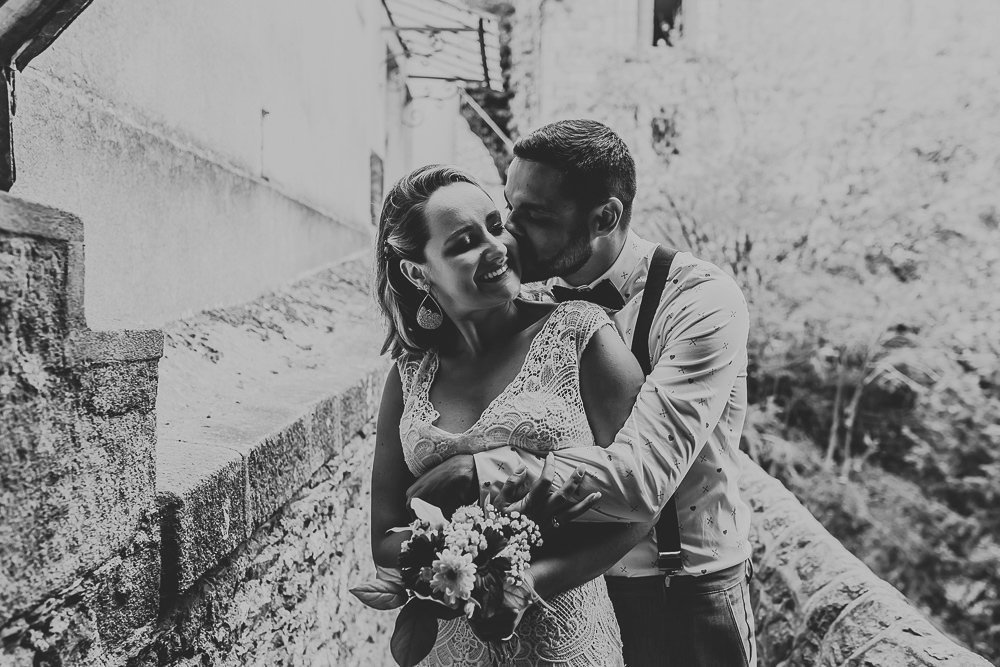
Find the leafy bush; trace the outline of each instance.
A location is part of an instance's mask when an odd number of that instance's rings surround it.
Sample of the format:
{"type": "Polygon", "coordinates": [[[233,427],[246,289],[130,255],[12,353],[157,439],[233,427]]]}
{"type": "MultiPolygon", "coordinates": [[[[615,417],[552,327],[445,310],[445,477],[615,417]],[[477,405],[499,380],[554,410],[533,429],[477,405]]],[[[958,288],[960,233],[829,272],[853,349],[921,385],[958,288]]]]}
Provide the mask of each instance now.
{"type": "MultiPolygon", "coordinates": [[[[881,576],[905,592],[912,601],[947,631],[982,655],[990,655],[1000,643],[1000,623],[997,618],[1000,586],[1000,543],[973,518],[960,515],[942,503],[928,498],[921,486],[872,465],[844,477],[824,466],[820,452],[806,443],[771,436],[762,438],[759,421],[748,428],[749,439],[755,441],[758,460],[770,473],[784,482],[833,535],[881,576]]],[[[762,426],[769,433],[781,426],[773,423],[762,426]]]]}

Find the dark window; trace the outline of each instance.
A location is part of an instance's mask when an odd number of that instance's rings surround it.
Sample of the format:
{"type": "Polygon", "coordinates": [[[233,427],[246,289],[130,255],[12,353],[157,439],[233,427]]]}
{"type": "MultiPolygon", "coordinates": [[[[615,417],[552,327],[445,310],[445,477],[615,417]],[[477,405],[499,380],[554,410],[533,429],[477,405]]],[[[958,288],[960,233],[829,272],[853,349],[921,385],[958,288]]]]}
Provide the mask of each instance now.
{"type": "Polygon", "coordinates": [[[658,46],[662,45],[673,46],[677,38],[682,33],[682,0],[654,0],[653,35],[653,45],[658,46]]]}

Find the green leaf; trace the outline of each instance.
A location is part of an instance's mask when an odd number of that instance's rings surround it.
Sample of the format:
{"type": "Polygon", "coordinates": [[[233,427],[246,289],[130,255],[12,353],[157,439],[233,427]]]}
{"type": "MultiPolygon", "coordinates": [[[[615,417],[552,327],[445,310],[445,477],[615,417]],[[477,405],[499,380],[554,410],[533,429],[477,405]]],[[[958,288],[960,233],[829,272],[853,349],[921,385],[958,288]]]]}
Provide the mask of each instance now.
{"type": "Polygon", "coordinates": [[[416,665],[428,655],[433,647],[437,637],[438,631],[437,619],[432,615],[426,613],[424,608],[415,601],[410,602],[399,613],[390,642],[391,655],[401,667],[411,667],[416,665]]]}
{"type": "Polygon", "coordinates": [[[443,602],[431,596],[427,596],[415,591],[415,599],[410,603],[420,609],[421,613],[432,615],[439,619],[446,620],[450,620],[464,615],[463,610],[450,607],[443,602]]]}
{"type": "Polygon", "coordinates": [[[362,602],[371,607],[381,610],[387,610],[401,607],[406,603],[407,599],[403,586],[399,583],[377,579],[375,580],[351,589],[350,592],[362,602]]]}

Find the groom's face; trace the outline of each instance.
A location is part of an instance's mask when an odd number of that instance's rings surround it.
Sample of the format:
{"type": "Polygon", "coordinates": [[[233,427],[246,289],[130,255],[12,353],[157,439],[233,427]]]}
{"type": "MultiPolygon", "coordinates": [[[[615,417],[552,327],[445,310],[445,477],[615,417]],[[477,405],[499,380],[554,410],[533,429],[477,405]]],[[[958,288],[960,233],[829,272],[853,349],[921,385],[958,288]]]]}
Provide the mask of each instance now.
{"type": "Polygon", "coordinates": [[[556,169],[542,163],[515,158],[508,169],[505,192],[509,213],[506,226],[518,242],[523,282],[543,280],[556,276],[565,277],[581,269],[592,256],[591,237],[589,227],[589,210],[569,196],[564,182],[565,176],[556,169]]]}

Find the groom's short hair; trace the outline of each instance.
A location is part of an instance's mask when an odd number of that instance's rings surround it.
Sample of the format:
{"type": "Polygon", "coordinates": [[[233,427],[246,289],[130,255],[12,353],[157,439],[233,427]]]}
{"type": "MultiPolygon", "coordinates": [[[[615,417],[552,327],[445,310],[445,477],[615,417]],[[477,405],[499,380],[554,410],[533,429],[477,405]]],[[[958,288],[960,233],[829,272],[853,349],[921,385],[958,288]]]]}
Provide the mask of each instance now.
{"type": "Polygon", "coordinates": [[[629,225],[636,188],[636,173],[634,160],[623,140],[607,126],[597,121],[586,119],[573,119],[554,122],[537,129],[517,141],[513,150],[515,156],[521,159],[541,163],[556,169],[564,174],[568,193],[576,201],[585,205],[596,203],[613,196],[622,201],[623,209],[621,224],[625,227],[629,225]]]}

